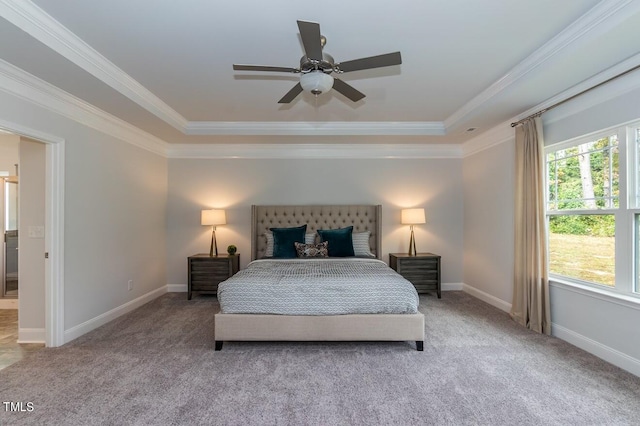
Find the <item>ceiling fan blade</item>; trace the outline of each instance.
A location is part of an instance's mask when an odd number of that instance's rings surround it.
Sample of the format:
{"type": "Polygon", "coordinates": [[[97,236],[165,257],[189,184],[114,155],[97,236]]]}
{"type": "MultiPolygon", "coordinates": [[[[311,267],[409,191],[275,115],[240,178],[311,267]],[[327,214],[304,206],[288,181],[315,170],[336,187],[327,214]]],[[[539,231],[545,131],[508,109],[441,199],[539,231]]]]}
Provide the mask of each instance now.
{"type": "Polygon", "coordinates": [[[280,103],[289,103],[295,99],[303,90],[303,89],[300,83],[297,83],[286,95],[277,102],[280,103]]]}
{"type": "Polygon", "coordinates": [[[402,62],[400,51],[391,53],[352,60],[337,64],[335,65],[343,72],[348,72],[396,65],[400,65],[402,62]]]}
{"type": "Polygon", "coordinates": [[[334,78],[333,89],[334,89],[348,98],[354,102],[356,102],[364,98],[366,96],[354,88],[352,86],[337,78],[334,78]]]}
{"type": "Polygon", "coordinates": [[[319,24],[311,22],[301,21],[297,21],[301,37],[307,58],[309,59],[321,61],[323,58],[321,37],[319,24]]]}
{"type": "Polygon", "coordinates": [[[278,72],[283,72],[298,73],[301,71],[297,68],[283,67],[270,66],[250,65],[243,65],[233,64],[233,69],[237,71],[255,71],[278,72]]]}

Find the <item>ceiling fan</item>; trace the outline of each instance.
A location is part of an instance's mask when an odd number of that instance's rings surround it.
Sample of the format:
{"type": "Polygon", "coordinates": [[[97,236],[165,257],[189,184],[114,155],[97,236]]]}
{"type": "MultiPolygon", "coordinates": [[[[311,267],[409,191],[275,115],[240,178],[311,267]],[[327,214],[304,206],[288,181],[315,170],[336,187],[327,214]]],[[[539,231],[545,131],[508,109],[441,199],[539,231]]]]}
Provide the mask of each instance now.
{"type": "Polygon", "coordinates": [[[397,65],[402,63],[400,52],[396,52],[337,63],[336,64],[332,56],[323,52],[323,48],[326,43],[326,38],[320,34],[320,25],[316,23],[303,21],[297,21],[304,48],[305,54],[300,60],[300,66],[296,68],[272,66],[250,65],[242,65],[234,64],[233,69],[237,71],[255,71],[301,73],[300,81],[286,94],[277,103],[290,103],[304,90],[317,96],[328,91],[332,88],[356,103],[366,96],[344,81],[329,75],[333,73],[340,74],[347,72],[397,65]]]}

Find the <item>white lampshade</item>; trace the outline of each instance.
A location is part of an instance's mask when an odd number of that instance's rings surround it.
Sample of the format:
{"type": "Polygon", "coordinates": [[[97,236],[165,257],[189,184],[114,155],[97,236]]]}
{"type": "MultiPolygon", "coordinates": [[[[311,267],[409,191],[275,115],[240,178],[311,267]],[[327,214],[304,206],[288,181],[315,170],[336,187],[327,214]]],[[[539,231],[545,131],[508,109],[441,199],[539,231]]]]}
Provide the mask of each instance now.
{"type": "Polygon", "coordinates": [[[302,74],[300,78],[300,83],[303,89],[304,90],[317,95],[328,91],[332,88],[334,81],[333,77],[321,71],[316,70],[308,73],[302,74]]]}
{"type": "Polygon", "coordinates": [[[426,223],[425,212],[423,208],[416,208],[412,209],[403,209],[401,212],[401,223],[410,225],[417,224],[422,224],[426,223]]]}
{"type": "Polygon", "coordinates": [[[212,209],[208,210],[202,210],[201,215],[201,225],[222,225],[226,224],[226,217],[225,210],[217,209],[212,209]]]}

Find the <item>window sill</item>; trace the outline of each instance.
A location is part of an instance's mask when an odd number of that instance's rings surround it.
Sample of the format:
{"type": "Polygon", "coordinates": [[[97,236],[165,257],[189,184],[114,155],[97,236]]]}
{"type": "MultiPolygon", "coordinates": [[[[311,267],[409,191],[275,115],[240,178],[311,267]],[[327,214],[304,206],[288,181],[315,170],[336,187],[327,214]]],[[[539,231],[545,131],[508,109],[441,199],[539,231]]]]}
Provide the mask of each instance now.
{"type": "Polygon", "coordinates": [[[580,294],[590,297],[599,299],[607,302],[621,305],[633,309],[640,310],[640,297],[620,294],[614,292],[596,288],[589,286],[576,283],[554,277],[549,279],[550,286],[580,294]]]}

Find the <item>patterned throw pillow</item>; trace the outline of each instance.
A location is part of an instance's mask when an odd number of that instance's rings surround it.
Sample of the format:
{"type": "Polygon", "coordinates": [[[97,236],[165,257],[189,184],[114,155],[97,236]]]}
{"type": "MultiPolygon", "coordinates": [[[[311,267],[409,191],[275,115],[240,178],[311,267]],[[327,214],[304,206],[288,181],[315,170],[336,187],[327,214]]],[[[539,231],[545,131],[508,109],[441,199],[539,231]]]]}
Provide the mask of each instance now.
{"type": "Polygon", "coordinates": [[[303,244],[298,242],[294,242],[298,258],[309,258],[313,257],[320,258],[324,258],[328,257],[328,243],[327,241],[317,244],[303,244]]]}

